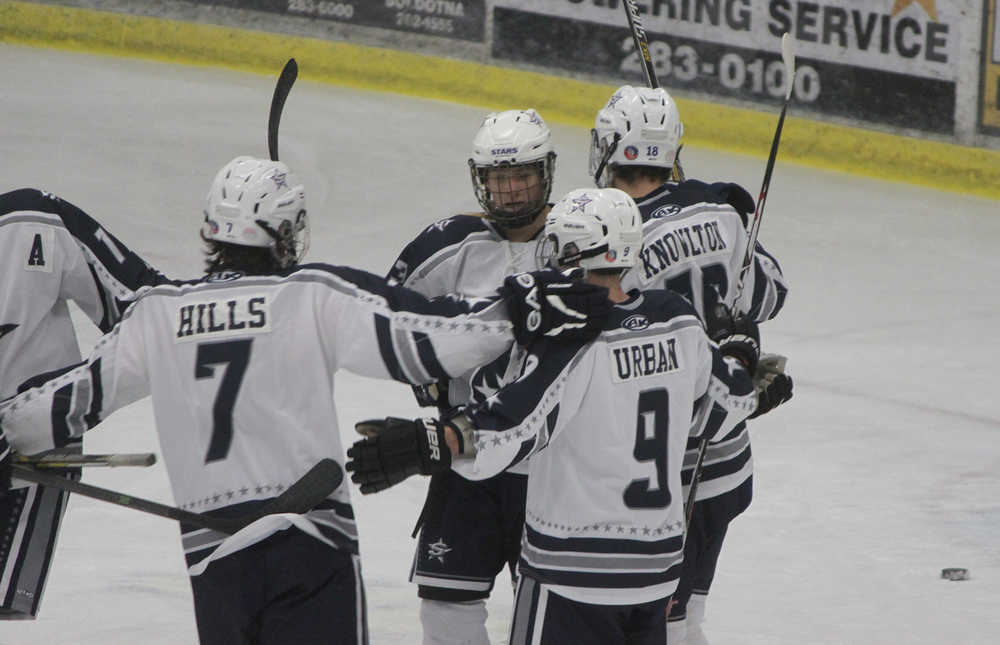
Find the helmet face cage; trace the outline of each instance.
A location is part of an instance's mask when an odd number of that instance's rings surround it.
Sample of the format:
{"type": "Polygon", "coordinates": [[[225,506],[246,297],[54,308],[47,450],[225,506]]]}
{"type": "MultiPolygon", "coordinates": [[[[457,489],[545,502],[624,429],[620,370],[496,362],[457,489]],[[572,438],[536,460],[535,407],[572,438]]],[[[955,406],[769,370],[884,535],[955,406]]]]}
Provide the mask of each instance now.
{"type": "Polygon", "coordinates": [[[502,164],[486,166],[475,164],[473,160],[469,160],[472,181],[477,199],[489,219],[504,228],[516,228],[530,224],[548,203],[553,182],[555,153],[548,153],[543,159],[523,164],[502,164]]]}
{"type": "Polygon", "coordinates": [[[218,242],[245,246],[269,248],[279,266],[285,268],[298,263],[307,252],[309,239],[304,189],[284,163],[243,156],[235,158],[218,172],[207,197],[202,233],[204,238],[218,242]]]}
{"type": "Polygon", "coordinates": [[[555,204],[547,217],[544,237],[535,251],[540,264],[560,269],[572,266],[578,266],[585,269],[626,269],[634,265],[641,248],[642,222],[638,208],[632,198],[619,189],[580,189],[572,191],[555,204]]]}
{"type": "Polygon", "coordinates": [[[605,107],[597,113],[591,139],[590,173],[599,187],[607,187],[611,182],[614,166],[623,165],[650,166],[671,169],[674,177],[678,178],[679,172],[674,169],[678,154],[683,128],[676,105],[667,92],[661,88],[635,88],[631,86],[621,86],[611,97],[605,107]]]}
{"type": "Polygon", "coordinates": [[[609,136],[602,137],[596,128],[591,130],[591,142],[589,158],[589,173],[599,188],[607,188],[611,182],[611,174],[609,164],[610,159],[616,150],[621,137],[616,131],[609,136]]]}

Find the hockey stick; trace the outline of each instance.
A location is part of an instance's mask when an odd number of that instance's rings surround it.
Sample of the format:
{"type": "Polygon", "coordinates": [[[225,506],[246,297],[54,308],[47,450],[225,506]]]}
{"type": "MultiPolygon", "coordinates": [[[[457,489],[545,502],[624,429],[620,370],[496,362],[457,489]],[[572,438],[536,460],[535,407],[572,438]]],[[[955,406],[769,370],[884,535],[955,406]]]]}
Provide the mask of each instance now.
{"type": "MultiPolygon", "coordinates": [[[[634,0],[623,0],[623,6],[631,33],[645,73],[648,87],[656,90],[659,86],[649,50],[648,39],[639,17],[639,10],[634,0]]],[[[680,144],[676,152],[673,167],[674,178],[679,182],[683,182],[685,178],[683,170],[679,160],[679,155],[684,144],[680,144]]],[[[603,171],[603,165],[599,170],[603,171]]]]}
{"type": "Polygon", "coordinates": [[[782,36],[781,47],[787,82],[786,92],[779,119],[772,143],[762,185],[750,231],[737,286],[735,303],[741,297],[748,272],[753,263],[753,254],[756,244],[763,212],[775,163],[784,121],[791,97],[794,85],[795,69],[795,55],[793,41],[787,32],[782,36]]]}
{"type": "Polygon", "coordinates": [[[634,0],[624,0],[623,5],[631,32],[650,88],[655,89],[659,87],[649,50],[647,38],[645,31],[641,23],[639,15],[639,9],[634,0]]]}
{"type": "MultiPolygon", "coordinates": [[[[773,171],[784,121],[794,85],[795,67],[795,57],[793,41],[786,32],[782,37],[781,48],[787,82],[786,92],[777,127],[773,138],[762,186],[756,207],[737,285],[734,303],[738,303],[742,295],[746,277],[753,262],[753,254],[758,236],[763,211],[773,171]]],[[[685,508],[686,523],[690,522],[704,459],[707,451],[708,439],[703,437],[700,442],[698,455],[685,508]]]]}
{"type": "Polygon", "coordinates": [[[323,501],[343,482],[343,470],[336,461],[328,458],[321,460],[304,475],[280,494],[251,513],[237,517],[227,518],[192,512],[110,490],[66,479],[56,474],[44,472],[29,466],[18,464],[12,466],[14,477],[35,483],[59,489],[204,528],[228,534],[233,534],[255,521],[267,515],[281,513],[304,513],[323,501]]]}
{"type": "Polygon", "coordinates": [[[280,74],[275,88],[268,120],[268,148],[270,159],[274,161],[279,161],[278,150],[278,132],[282,111],[286,100],[297,77],[298,71],[296,60],[293,58],[288,60],[280,74]]]}
{"type": "Polygon", "coordinates": [[[50,452],[42,455],[34,456],[15,455],[14,462],[35,468],[57,469],[74,468],[85,466],[122,467],[128,466],[147,467],[156,463],[156,455],[152,453],[80,454],[78,453],[50,452]]]}

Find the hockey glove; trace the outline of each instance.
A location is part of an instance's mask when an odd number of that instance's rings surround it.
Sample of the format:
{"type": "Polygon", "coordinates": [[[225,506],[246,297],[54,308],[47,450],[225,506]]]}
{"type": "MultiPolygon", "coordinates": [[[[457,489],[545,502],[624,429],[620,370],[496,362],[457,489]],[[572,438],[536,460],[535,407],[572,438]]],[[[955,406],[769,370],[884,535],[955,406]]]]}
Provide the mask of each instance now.
{"type": "Polygon", "coordinates": [[[429,475],[446,471],[451,465],[451,453],[445,439],[444,426],[434,419],[421,419],[413,420],[391,417],[383,419],[368,420],[356,423],[356,431],[367,438],[357,441],[347,452],[349,459],[345,469],[352,473],[351,480],[358,485],[364,495],[384,490],[416,474],[429,475]]]}
{"type": "Polygon", "coordinates": [[[551,269],[509,276],[499,291],[508,299],[509,315],[514,326],[515,340],[524,347],[541,335],[565,339],[592,339],[599,334],[613,307],[606,288],[575,280],[578,273],[563,274],[551,269]]]}
{"type": "Polygon", "coordinates": [[[756,323],[748,317],[733,311],[716,298],[705,303],[705,319],[706,330],[710,338],[717,343],[722,354],[735,358],[745,367],[751,375],[755,374],[760,353],[759,329],[756,323]]]}
{"type": "Polygon", "coordinates": [[[758,405],[756,410],[749,418],[760,416],[791,399],[793,395],[793,379],[785,373],[786,357],[774,354],[764,354],[760,358],[753,380],[758,399],[758,405]]]}

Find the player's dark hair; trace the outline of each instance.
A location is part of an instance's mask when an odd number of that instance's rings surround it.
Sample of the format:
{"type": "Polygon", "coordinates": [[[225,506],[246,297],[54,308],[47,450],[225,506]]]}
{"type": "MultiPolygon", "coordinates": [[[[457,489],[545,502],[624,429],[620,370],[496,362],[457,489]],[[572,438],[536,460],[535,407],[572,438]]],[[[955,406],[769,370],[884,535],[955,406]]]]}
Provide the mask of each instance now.
{"type": "Polygon", "coordinates": [[[281,267],[270,248],[239,245],[207,239],[202,234],[202,239],[206,245],[205,251],[206,261],[205,273],[212,273],[224,271],[241,271],[248,275],[266,275],[281,272],[281,267]]]}
{"type": "Polygon", "coordinates": [[[616,165],[613,168],[613,173],[615,177],[627,183],[632,184],[642,180],[649,180],[664,184],[672,178],[672,169],[654,166],[632,165],[616,165]]]}

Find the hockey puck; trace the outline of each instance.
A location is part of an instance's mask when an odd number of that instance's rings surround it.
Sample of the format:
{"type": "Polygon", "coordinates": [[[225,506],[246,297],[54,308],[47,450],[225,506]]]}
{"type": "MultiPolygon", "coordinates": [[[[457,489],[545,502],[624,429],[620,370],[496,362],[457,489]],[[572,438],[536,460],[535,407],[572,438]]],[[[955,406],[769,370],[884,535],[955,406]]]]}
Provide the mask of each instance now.
{"type": "Polygon", "coordinates": [[[944,568],[941,572],[941,578],[954,581],[961,581],[969,579],[969,571],[965,568],[944,568]]]}

